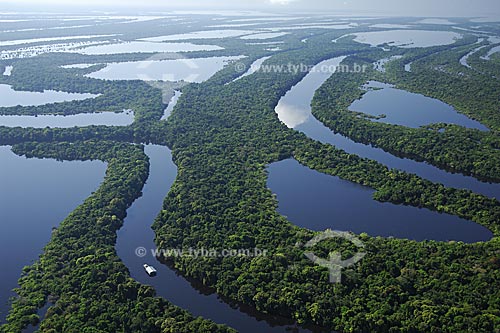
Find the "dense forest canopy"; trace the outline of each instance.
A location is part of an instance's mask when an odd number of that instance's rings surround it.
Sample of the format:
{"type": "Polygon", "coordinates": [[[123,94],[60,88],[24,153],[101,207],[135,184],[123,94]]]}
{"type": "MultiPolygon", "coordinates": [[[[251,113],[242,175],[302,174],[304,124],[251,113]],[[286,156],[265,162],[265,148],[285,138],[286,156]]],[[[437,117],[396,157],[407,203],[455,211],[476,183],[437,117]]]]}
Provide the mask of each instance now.
{"type": "MultiPolygon", "coordinates": [[[[415,18],[363,19],[339,21],[336,17],[287,17],[282,21],[258,17],[222,16],[215,20],[209,15],[182,15],[142,20],[119,17],[114,20],[88,17],[78,19],[79,33],[91,36],[83,46],[78,39],[47,41],[15,42],[33,37],[21,21],[0,33],[1,41],[11,41],[0,47],[0,85],[9,85],[15,91],[43,92],[47,90],[99,94],[95,98],[38,105],[0,106],[0,123],[3,116],[73,115],[81,113],[134,111],[134,123],[128,126],[93,126],[66,128],[27,128],[0,126],[0,144],[27,158],[49,158],[61,160],[100,160],[107,163],[106,177],[100,187],[61,223],[36,262],[24,268],[3,331],[16,333],[33,324],[42,332],[233,332],[233,328],[193,315],[155,294],[154,288],[136,282],[115,251],[116,234],[133,202],[138,198],[148,177],[149,164],[143,145],[153,143],[170,148],[179,173],[156,219],[144,223],[153,226],[157,248],[266,249],[267,256],[196,257],[188,256],[159,258],[184,276],[197,281],[228,300],[266,314],[285,317],[303,325],[344,332],[498,332],[500,328],[500,201],[462,188],[452,188],[314,140],[281,122],[274,109],[282,97],[309,73],[285,68],[309,68],[325,60],[343,56],[342,66],[367,69],[356,73],[336,70],[315,93],[311,106],[313,116],[334,132],[393,154],[496,185],[500,180],[499,53],[488,54],[498,43],[499,23],[474,23],[466,19],[455,19],[454,26],[415,22],[415,18]],[[455,215],[488,228],[493,234],[491,241],[474,243],[423,241],[356,235],[364,244],[364,260],[342,270],[342,283],[330,284],[328,269],[314,264],[300,246],[319,233],[296,226],[277,212],[278,200],[266,186],[268,164],[292,157],[308,168],[374,189],[374,200],[455,215]],[[108,68],[112,64],[127,64],[157,59],[155,52],[92,54],[60,48],[135,43],[165,43],[168,39],[151,42],[144,38],[214,30],[252,30],[233,37],[194,38],[174,41],[221,47],[215,50],[167,53],[162,61],[230,56],[239,56],[203,82],[191,82],[188,78],[170,81],[92,79],[88,75],[108,68]],[[413,128],[376,121],[368,115],[350,110],[348,106],[365,95],[364,83],[373,80],[392,84],[399,88],[447,102],[459,112],[487,126],[487,132],[443,123],[413,128]],[[408,26],[418,30],[456,33],[462,37],[441,45],[418,47],[390,40],[376,46],[358,41],[357,33],[387,31],[392,26],[408,26]],[[167,120],[160,120],[175,91],[183,92],[167,120]],[[239,77],[263,56],[265,66],[245,77],[239,77]],[[51,305],[43,318],[36,312],[50,300],[51,305]],[[251,35],[286,32],[262,39],[251,35]],[[373,64],[387,58],[382,72],[373,64]],[[460,62],[468,53],[467,66],[460,62]]],[[[352,242],[336,239],[318,243],[311,249],[322,258],[337,250],[346,260],[357,251],[352,242]]],[[[73,30],[54,28],[69,21],[32,20],[38,38],[62,38],[73,30]]]]}

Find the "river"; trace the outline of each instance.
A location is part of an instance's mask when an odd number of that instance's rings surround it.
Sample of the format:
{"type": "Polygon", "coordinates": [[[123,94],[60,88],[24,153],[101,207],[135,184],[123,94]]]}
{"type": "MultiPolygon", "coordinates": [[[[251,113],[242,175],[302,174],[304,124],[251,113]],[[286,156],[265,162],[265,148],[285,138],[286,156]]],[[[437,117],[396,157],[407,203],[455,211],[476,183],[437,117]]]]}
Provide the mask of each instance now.
{"type": "Polygon", "coordinates": [[[311,102],[315,92],[332,74],[318,69],[323,68],[336,68],[345,57],[337,57],[320,63],[307,75],[281,98],[276,108],[276,112],[280,120],[289,127],[299,131],[320,142],[330,144],[349,153],[374,160],[391,168],[402,170],[406,172],[415,174],[421,177],[437,183],[441,183],[448,187],[468,189],[490,197],[500,198],[500,184],[493,184],[482,182],[472,177],[456,174],[442,170],[429,164],[395,156],[379,148],[356,142],[344,136],[334,133],[314,117],[311,112],[311,102]]]}
{"type": "Polygon", "coordinates": [[[16,295],[11,290],[17,287],[17,282],[24,266],[32,264],[42,252],[43,247],[47,244],[50,239],[53,226],[57,227],[64,218],[90,195],[92,191],[96,190],[103,179],[106,167],[105,163],[97,161],[66,161],[62,162],[51,159],[40,159],[18,156],[13,153],[8,146],[0,146],[0,153],[0,261],[2,265],[0,272],[0,322],[4,321],[9,308],[8,299],[16,295]]]}
{"type": "Polygon", "coordinates": [[[392,237],[416,240],[461,241],[469,243],[490,240],[493,235],[486,227],[448,214],[442,214],[425,209],[388,203],[382,203],[371,199],[375,190],[358,184],[312,170],[291,159],[270,164],[269,169],[268,186],[277,196],[279,203],[278,211],[296,225],[305,228],[318,231],[323,231],[329,228],[334,230],[351,231],[358,234],[364,232],[372,236],[392,237]]]}
{"type": "Polygon", "coordinates": [[[241,333],[268,332],[321,332],[321,330],[299,328],[292,320],[261,314],[250,308],[226,302],[219,297],[214,291],[202,286],[199,282],[186,279],[169,267],[157,261],[150,251],[157,247],[154,243],[155,233],[150,227],[162,208],[162,203],[175,179],[177,172],[177,168],[173,162],[170,150],[162,146],[149,145],[145,147],[145,151],[150,159],[150,173],[142,195],[128,210],[124,225],[118,232],[116,249],[119,256],[128,268],[132,277],[137,281],[154,287],[158,295],[187,310],[196,316],[202,316],[217,323],[226,324],[236,329],[241,333]],[[144,263],[155,266],[159,274],[152,278],[147,275],[143,267],[144,263]],[[136,252],[137,248],[146,249],[146,256],[138,256],[136,252]]]}

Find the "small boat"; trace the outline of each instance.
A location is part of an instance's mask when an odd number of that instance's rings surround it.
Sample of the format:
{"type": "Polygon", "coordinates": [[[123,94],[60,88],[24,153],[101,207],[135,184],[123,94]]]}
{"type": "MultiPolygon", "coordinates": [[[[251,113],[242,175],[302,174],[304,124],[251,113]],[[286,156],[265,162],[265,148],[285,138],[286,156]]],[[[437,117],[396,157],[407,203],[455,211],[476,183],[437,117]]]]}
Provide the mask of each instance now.
{"type": "Polygon", "coordinates": [[[147,264],[144,264],[143,266],[147,274],[151,277],[156,276],[157,272],[157,271],[154,267],[147,264]]]}

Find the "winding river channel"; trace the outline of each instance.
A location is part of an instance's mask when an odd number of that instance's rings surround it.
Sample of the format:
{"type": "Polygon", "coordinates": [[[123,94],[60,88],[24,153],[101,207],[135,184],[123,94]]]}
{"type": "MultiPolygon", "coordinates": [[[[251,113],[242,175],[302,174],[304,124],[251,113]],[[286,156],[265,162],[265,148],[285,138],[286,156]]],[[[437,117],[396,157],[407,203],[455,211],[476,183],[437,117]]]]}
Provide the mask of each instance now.
{"type": "MultiPolygon", "coordinates": [[[[314,230],[323,230],[327,228],[357,232],[366,232],[373,236],[390,236],[420,240],[436,240],[440,241],[457,240],[468,242],[485,241],[491,239],[492,233],[486,228],[473,222],[464,220],[452,215],[436,213],[426,209],[377,202],[372,199],[373,190],[353,183],[312,171],[293,160],[288,160],[272,164],[268,169],[269,174],[268,185],[278,198],[279,204],[279,211],[297,225],[314,230]]],[[[321,142],[330,144],[347,152],[375,160],[392,168],[400,169],[449,186],[459,188],[467,188],[494,197],[499,197],[500,185],[483,183],[471,177],[446,172],[428,164],[396,157],[380,149],[367,145],[357,143],[339,134],[335,134],[312,115],[310,105],[316,90],[327,80],[331,73],[326,73],[313,69],[309,74],[282,97],[276,108],[279,119],[289,127],[302,132],[308,136],[321,142]]],[[[319,63],[316,68],[336,68],[345,57],[339,57],[319,63]]]]}
{"type": "Polygon", "coordinates": [[[175,179],[177,174],[177,168],[173,162],[170,150],[163,146],[148,145],[144,149],[150,160],[150,173],[142,195],[128,210],[124,225],[118,232],[116,249],[119,256],[128,268],[132,277],[137,281],[154,287],[158,295],[187,310],[196,316],[202,316],[217,323],[226,324],[236,329],[241,333],[266,332],[324,332],[317,329],[308,329],[300,328],[292,321],[288,319],[260,314],[253,309],[224,301],[212,290],[206,288],[196,281],[187,279],[171,268],[157,261],[151,251],[156,248],[154,241],[155,235],[151,227],[153,221],[162,208],[162,203],[175,179]],[[155,266],[158,272],[157,277],[149,277],[144,270],[143,263],[155,266]],[[145,256],[135,254],[138,248],[147,250],[145,256]]]}
{"type": "Polygon", "coordinates": [[[318,69],[323,68],[336,68],[345,57],[337,57],[320,63],[307,75],[281,98],[276,108],[276,112],[280,120],[289,127],[304,133],[309,137],[324,143],[330,144],[349,153],[373,160],[392,168],[415,174],[421,177],[437,183],[441,183],[448,187],[469,189],[475,192],[491,197],[500,198],[500,184],[493,184],[482,182],[472,177],[451,173],[440,169],[429,164],[395,156],[379,148],[356,142],[344,136],[334,133],[314,117],[311,112],[311,102],[315,92],[332,74],[318,69]]]}
{"type": "MultiPolygon", "coordinates": [[[[268,168],[268,185],[277,196],[279,203],[279,211],[297,225],[314,230],[329,228],[419,240],[431,239],[440,241],[457,240],[468,242],[486,241],[491,238],[491,232],[478,224],[449,215],[436,213],[428,210],[377,202],[372,199],[373,190],[365,187],[311,170],[291,159],[271,164],[268,168]]],[[[153,286],[159,295],[192,313],[232,327],[243,333],[258,332],[323,332],[315,328],[301,329],[292,320],[260,314],[250,308],[229,302],[197,282],[185,278],[171,268],[157,261],[151,252],[155,247],[154,240],[155,236],[151,226],[161,209],[164,200],[177,175],[177,167],[173,162],[171,152],[167,147],[148,145],[144,149],[150,160],[150,174],[141,196],[128,210],[124,225],[118,232],[116,248],[118,254],[128,268],[132,277],[139,282],[153,286]],[[153,265],[158,271],[157,277],[148,277],[143,268],[144,262],[153,265]],[[145,256],[137,256],[137,248],[146,249],[145,256]]],[[[29,213],[19,208],[19,204],[31,206],[32,216],[7,216],[2,206],[2,218],[18,226],[23,236],[26,228],[33,231],[35,245],[30,241],[31,250],[20,258],[3,260],[18,266],[5,270],[11,272],[1,278],[1,299],[11,296],[22,267],[35,260],[50,237],[50,228],[58,224],[71,210],[97,187],[104,174],[105,163],[99,162],[58,162],[51,160],[26,159],[12,154],[9,147],[0,147],[0,157],[11,164],[2,164],[2,170],[7,166],[9,171],[0,188],[3,205],[5,197],[16,201],[11,205],[24,213],[29,213]],[[54,209],[37,207],[51,207],[46,201],[52,197],[38,196],[40,189],[49,190],[59,202],[62,192],[65,201],[54,209]]],[[[310,105],[314,92],[331,74],[313,70],[282,98],[276,108],[277,115],[286,125],[304,133],[311,138],[330,144],[354,154],[375,160],[388,166],[416,174],[422,177],[452,187],[465,188],[493,197],[500,197],[500,187],[496,184],[483,183],[471,177],[449,173],[424,163],[396,157],[377,148],[357,143],[343,136],[333,133],[311,115],[310,105]]],[[[10,236],[1,242],[2,255],[14,255],[17,246],[23,248],[27,241],[10,236]]],[[[177,92],[165,112],[163,119],[167,119],[181,94],[177,92]]],[[[323,62],[317,65],[339,65],[343,58],[339,57],[323,62]]],[[[4,317],[8,304],[0,304],[0,319],[4,317]]]]}

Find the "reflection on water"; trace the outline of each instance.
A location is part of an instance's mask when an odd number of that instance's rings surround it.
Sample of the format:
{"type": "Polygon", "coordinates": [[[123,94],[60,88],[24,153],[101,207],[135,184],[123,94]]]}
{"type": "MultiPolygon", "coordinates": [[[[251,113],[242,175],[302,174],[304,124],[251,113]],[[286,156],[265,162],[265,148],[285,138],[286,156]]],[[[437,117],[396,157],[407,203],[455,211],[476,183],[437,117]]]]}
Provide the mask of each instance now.
{"type": "Polygon", "coordinates": [[[499,52],[500,52],[500,46],[496,46],[496,47],[491,48],[486,55],[481,57],[484,60],[490,60],[491,56],[496,53],[499,52]]]}
{"type": "Polygon", "coordinates": [[[111,80],[143,80],[147,81],[154,80],[170,81],[174,82],[182,80],[188,82],[195,82],[199,83],[208,79],[214,74],[221,69],[230,61],[242,58],[242,56],[228,56],[224,57],[196,58],[188,59],[139,61],[135,62],[115,63],[108,64],[106,68],[86,76],[93,78],[111,80]]]}
{"type": "Polygon", "coordinates": [[[354,40],[360,43],[370,44],[372,46],[378,46],[384,44],[386,44],[403,48],[424,47],[428,47],[451,44],[463,36],[455,32],[443,31],[408,30],[391,30],[389,31],[363,32],[354,34],[356,37],[354,40]]]}
{"type": "MultiPolygon", "coordinates": [[[[349,153],[373,160],[392,168],[415,174],[423,178],[449,187],[470,189],[475,192],[491,197],[500,198],[500,184],[490,184],[481,182],[474,178],[444,171],[429,164],[408,159],[397,157],[378,148],[355,142],[344,136],[332,132],[312,115],[310,105],[315,92],[328,78],[330,74],[323,73],[319,70],[313,69],[308,75],[281,98],[276,108],[280,120],[286,125],[305,134],[309,137],[320,142],[330,144],[349,153]]],[[[344,57],[338,57],[318,64],[315,68],[320,68],[324,65],[336,67],[344,57]]]]}
{"type": "Polygon", "coordinates": [[[387,58],[381,59],[374,63],[374,69],[380,72],[384,73],[386,72],[385,65],[391,61],[394,60],[400,59],[403,57],[400,55],[396,55],[389,58],[387,58]]]}
{"type": "Polygon", "coordinates": [[[339,178],[323,174],[301,165],[292,159],[271,164],[268,168],[268,186],[277,196],[279,204],[279,212],[284,215],[292,222],[298,226],[318,231],[322,231],[328,228],[357,233],[365,232],[372,236],[378,236],[404,238],[420,241],[427,240],[447,241],[452,240],[471,242],[486,241],[492,238],[492,233],[486,228],[478,224],[451,215],[434,212],[427,209],[378,202],[372,199],[374,190],[339,178]]]}
{"type": "Polygon", "coordinates": [[[354,22],[349,24],[344,24],[322,25],[306,25],[290,26],[282,27],[270,28],[266,28],[266,30],[275,31],[287,31],[294,30],[315,29],[329,29],[336,30],[351,29],[357,26],[354,22]]]}
{"type": "Polygon", "coordinates": [[[113,54],[130,53],[168,52],[178,52],[201,51],[221,50],[221,47],[213,45],[199,45],[188,43],[160,43],[141,41],[136,41],[132,42],[128,42],[112,44],[93,46],[77,49],[76,52],[84,54],[93,55],[113,54]]]}
{"type": "Polygon", "coordinates": [[[174,95],[171,99],[166,108],[162,117],[161,116],[161,120],[167,120],[171,114],[179,99],[182,94],[182,92],[178,91],[174,91],[174,95]]]}
{"type": "Polygon", "coordinates": [[[50,239],[52,228],[58,226],[60,222],[88,196],[98,187],[104,176],[106,167],[105,163],[97,161],[70,161],[60,162],[50,159],[29,159],[16,155],[10,151],[10,147],[2,146],[0,150],[0,222],[0,261],[2,265],[0,272],[0,322],[4,321],[8,307],[7,300],[15,294],[11,290],[16,287],[23,267],[34,262],[42,252],[42,248],[50,239]]]}
{"type": "Polygon", "coordinates": [[[289,33],[283,32],[277,32],[275,33],[262,33],[250,35],[246,35],[239,38],[243,39],[270,39],[284,36],[288,34],[289,33]]]}
{"type": "Polygon", "coordinates": [[[457,24],[446,19],[434,18],[426,18],[428,19],[423,19],[415,22],[415,23],[420,24],[426,24],[443,25],[450,25],[457,24]]]}
{"type": "Polygon", "coordinates": [[[12,72],[13,68],[13,66],[6,66],[4,71],[3,74],[5,76],[10,76],[12,72]]]}
{"type": "Polygon", "coordinates": [[[96,64],[74,64],[70,65],[65,65],[61,66],[61,68],[68,69],[85,69],[95,65],[96,64]]]}
{"type": "MultiPolygon", "coordinates": [[[[470,68],[472,67],[467,63],[469,57],[482,49],[488,47],[488,45],[485,45],[474,49],[470,52],[463,56],[459,61],[462,65],[467,67],[470,68]]],[[[482,43],[484,40],[484,38],[480,38],[477,43],[482,43]]]]}
{"type": "Polygon", "coordinates": [[[270,58],[272,58],[269,56],[265,56],[267,57],[263,57],[255,61],[251,64],[249,69],[247,71],[237,78],[232,81],[234,82],[242,78],[250,75],[258,71],[261,67],[264,62],[270,58]]]}
{"type": "Polygon", "coordinates": [[[426,125],[437,123],[443,123],[454,124],[483,131],[488,131],[487,127],[476,121],[471,119],[464,115],[459,113],[451,106],[439,100],[387,86],[380,86],[375,82],[371,81],[364,87],[369,88],[380,88],[376,90],[371,90],[364,94],[362,98],[352,103],[348,110],[355,111],[378,117],[384,115],[382,119],[370,119],[374,121],[416,128],[426,125]]]}
{"type": "Polygon", "coordinates": [[[154,287],[158,295],[164,298],[197,316],[202,316],[217,323],[226,324],[236,329],[241,333],[251,333],[258,332],[275,333],[295,332],[299,333],[316,332],[321,332],[321,330],[310,330],[300,328],[290,320],[284,318],[260,314],[254,310],[225,302],[212,290],[205,287],[198,282],[180,276],[178,272],[160,262],[151,254],[150,250],[156,248],[154,241],[155,235],[151,227],[152,223],[162,208],[162,203],[174,181],[177,174],[177,168],[173,162],[171,152],[167,147],[148,145],[144,149],[150,160],[150,171],[148,180],[142,191],[143,195],[128,209],[124,225],[118,232],[116,249],[119,256],[128,268],[132,277],[137,281],[154,287]],[[158,272],[156,277],[150,278],[143,269],[144,262],[154,266],[158,272]],[[139,247],[147,248],[147,255],[143,257],[138,257],[135,250],[139,247]]]}
{"type": "Polygon", "coordinates": [[[334,68],[335,70],[346,57],[339,57],[321,62],[312,68],[310,73],[307,75],[296,85],[281,98],[275,110],[280,120],[281,121],[290,128],[294,128],[304,123],[310,118],[312,118],[310,106],[314,93],[334,72],[334,68]],[[325,71],[319,70],[326,68],[332,69],[332,71],[325,71]]]}
{"type": "Polygon", "coordinates": [[[69,128],[77,126],[81,127],[93,125],[120,126],[124,126],[132,124],[134,120],[134,114],[130,110],[118,113],[110,112],[88,113],[78,114],[65,116],[57,115],[20,116],[12,115],[0,115],[0,126],[13,127],[21,127],[26,128],[30,127],[37,128],[43,128],[47,127],[58,128],[69,128]]]}
{"type": "Polygon", "coordinates": [[[24,106],[36,106],[51,103],[77,100],[81,100],[98,97],[97,95],[86,93],[70,93],[58,91],[48,90],[41,92],[15,91],[10,85],[0,84],[0,107],[10,107],[19,105],[24,106]]]}
{"type": "Polygon", "coordinates": [[[107,42],[105,41],[82,41],[78,42],[68,42],[64,43],[35,45],[16,48],[15,49],[5,50],[0,51],[0,59],[6,59],[29,58],[46,53],[61,52],[69,52],[76,48],[80,48],[86,46],[97,45],[102,44],[107,42]]]}
{"type": "Polygon", "coordinates": [[[245,30],[232,30],[229,29],[225,30],[213,30],[199,31],[182,34],[179,34],[162,36],[146,38],[140,39],[144,41],[156,42],[173,41],[189,39],[215,39],[222,38],[237,37],[250,34],[253,34],[259,31],[245,30]]]}
{"type": "Polygon", "coordinates": [[[60,41],[65,40],[88,39],[107,37],[111,37],[116,35],[89,35],[85,36],[66,36],[62,37],[40,38],[26,39],[20,40],[16,40],[0,41],[0,46],[10,46],[26,44],[45,42],[60,41]]]}
{"type": "Polygon", "coordinates": [[[297,106],[293,104],[289,104],[280,101],[275,110],[280,120],[290,128],[294,128],[301,124],[306,122],[310,116],[309,112],[304,108],[297,106]]]}
{"type": "Polygon", "coordinates": [[[376,24],[370,25],[370,28],[387,29],[404,29],[409,28],[412,26],[400,24],[387,24],[379,23],[381,24],[376,24]]]}

